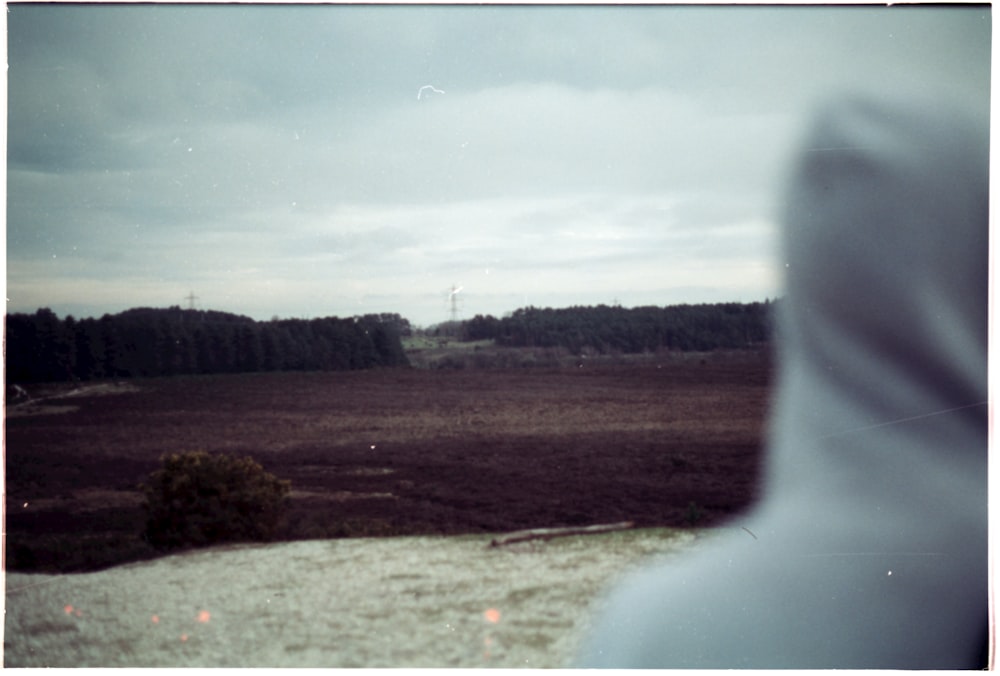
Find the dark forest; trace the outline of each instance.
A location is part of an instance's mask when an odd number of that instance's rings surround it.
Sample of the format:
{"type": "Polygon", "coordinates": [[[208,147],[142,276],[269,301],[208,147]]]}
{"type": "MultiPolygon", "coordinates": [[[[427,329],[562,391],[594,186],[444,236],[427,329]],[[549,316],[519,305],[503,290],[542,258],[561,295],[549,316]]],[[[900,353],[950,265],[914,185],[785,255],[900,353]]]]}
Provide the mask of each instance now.
{"type": "Polygon", "coordinates": [[[659,350],[698,351],[751,348],[768,342],[771,332],[773,312],[777,302],[766,301],[762,303],[728,303],[627,308],[618,306],[574,307],[559,309],[527,307],[501,319],[479,315],[465,322],[461,333],[466,340],[494,339],[499,346],[518,347],[562,347],[576,354],[589,349],[601,354],[614,353],[632,354],[659,350]]]}
{"type": "MultiPolygon", "coordinates": [[[[174,308],[137,308],[95,319],[60,318],[47,307],[30,314],[17,313],[6,316],[6,379],[8,383],[52,382],[114,378],[277,371],[337,371],[409,365],[401,338],[414,332],[409,321],[397,314],[373,314],[349,318],[285,319],[262,321],[224,312],[174,308]]],[[[466,341],[493,340],[498,347],[527,348],[563,348],[572,353],[632,354],[662,350],[700,351],[753,348],[769,341],[775,302],[733,303],[627,308],[618,306],[574,307],[560,309],[527,307],[501,318],[480,315],[444,329],[466,341]]]]}
{"type": "Polygon", "coordinates": [[[50,309],[41,309],[33,314],[10,314],[6,320],[6,366],[8,383],[47,382],[116,378],[269,371],[332,371],[408,365],[399,334],[409,330],[409,323],[397,315],[385,314],[349,318],[285,319],[260,322],[244,316],[215,311],[185,310],[175,306],[168,309],[139,308],[95,319],[76,320],[70,315],[61,321],[50,309]]]}

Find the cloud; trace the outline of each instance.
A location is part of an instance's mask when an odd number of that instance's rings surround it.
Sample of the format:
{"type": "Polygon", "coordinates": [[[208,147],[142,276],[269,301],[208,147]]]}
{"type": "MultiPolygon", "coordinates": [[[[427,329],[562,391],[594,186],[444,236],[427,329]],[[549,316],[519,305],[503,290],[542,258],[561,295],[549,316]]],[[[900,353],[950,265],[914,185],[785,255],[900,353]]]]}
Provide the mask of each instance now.
{"type": "Polygon", "coordinates": [[[13,5],[9,17],[8,294],[13,311],[48,305],[62,312],[177,303],[193,288],[206,306],[257,316],[400,312],[423,324],[446,318],[445,293],[454,282],[466,285],[464,312],[501,314],[528,302],[693,302],[774,296],[779,281],[773,248],[783,171],[812,101],[842,87],[937,92],[982,108],[989,99],[989,10],[634,7],[167,6],[13,5]],[[415,96],[428,82],[446,94],[415,96]]]}
{"type": "MultiPolygon", "coordinates": [[[[69,255],[37,259],[27,268],[15,266],[10,272],[25,283],[11,286],[8,294],[18,303],[35,302],[46,285],[56,297],[89,288],[91,297],[106,298],[115,278],[151,278],[171,290],[154,296],[163,303],[176,304],[193,284],[206,303],[211,298],[258,318],[286,312],[307,314],[306,307],[327,308],[313,312],[344,314],[366,311],[374,297],[397,298],[399,306],[420,311],[417,321],[428,322],[434,317],[435,296],[453,282],[466,285],[470,312],[500,314],[514,308],[472,304],[479,297],[535,296],[540,289],[574,288],[578,297],[608,295],[606,289],[647,293],[665,288],[727,249],[718,244],[744,231],[741,224],[711,234],[678,225],[673,211],[676,200],[661,197],[588,195],[512,200],[489,199],[440,205],[346,206],[298,223],[292,228],[262,228],[250,223],[244,225],[255,236],[240,238],[233,233],[207,231],[192,238],[166,238],[158,231],[132,234],[145,239],[148,256],[118,258],[107,262],[97,275],[86,276],[86,265],[69,255]],[[272,305],[285,293],[294,291],[295,302],[272,305]]],[[[723,266],[715,275],[715,286],[735,292],[748,288],[747,278],[728,279],[723,266]]],[[[753,229],[743,235],[758,241],[762,233],[753,229]]],[[[371,311],[403,311],[386,305],[371,311]]],[[[743,247],[746,258],[758,252],[743,247]]],[[[771,295],[774,289],[757,289],[771,295]]]]}

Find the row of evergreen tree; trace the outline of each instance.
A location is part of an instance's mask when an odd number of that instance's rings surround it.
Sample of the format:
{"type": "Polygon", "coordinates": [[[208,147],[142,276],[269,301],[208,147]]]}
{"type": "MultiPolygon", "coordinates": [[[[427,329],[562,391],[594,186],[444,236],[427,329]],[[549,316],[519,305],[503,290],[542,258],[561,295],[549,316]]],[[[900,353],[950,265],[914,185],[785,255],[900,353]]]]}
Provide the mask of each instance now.
{"type": "Polygon", "coordinates": [[[618,306],[574,307],[560,309],[527,307],[499,319],[490,315],[478,315],[463,324],[463,339],[470,341],[492,339],[500,346],[523,347],[564,347],[577,354],[588,347],[600,353],[640,353],[664,348],[682,351],[704,351],[716,349],[744,349],[767,342],[771,334],[774,311],[778,301],[759,303],[728,303],[627,308],[618,306]]]}
{"type": "MultiPolygon", "coordinates": [[[[260,322],[247,317],[218,311],[185,310],[176,306],[166,309],[139,308],[95,319],[60,318],[45,307],[32,314],[11,314],[6,317],[6,382],[46,382],[123,377],[294,370],[345,370],[409,364],[400,337],[412,334],[410,322],[397,314],[366,315],[352,318],[282,319],[260,322]]],[[[628,308],[618,306],[574,307],[560,309],[527,307],[499,319],[491,315],[477,315],[455,327],[465,341],[493,339],[500,347],[563,347],[575,353],[591,350],[601,353],[637,353],[666,349],[689,351],[750,348],[769,341],[777,301],[758,303],[731,303],[628,308]]]]}
{"type": "Polygon", "coordinates": [[[6,318],[6,366],[8,383],[60,381],[126,377],[292,370],[347,370],[408,364],[400,336],[410,331],[409,322],[395,314],[368,315],[350,318],[289,319],[260,322],[248,317],[215,311],[185,310],[175,306],[167,309],[137,308],[114,315],[77,320],[70,316],[61,320],[50,309],[41,309],[33,314],[9,314],[6,318]]]}

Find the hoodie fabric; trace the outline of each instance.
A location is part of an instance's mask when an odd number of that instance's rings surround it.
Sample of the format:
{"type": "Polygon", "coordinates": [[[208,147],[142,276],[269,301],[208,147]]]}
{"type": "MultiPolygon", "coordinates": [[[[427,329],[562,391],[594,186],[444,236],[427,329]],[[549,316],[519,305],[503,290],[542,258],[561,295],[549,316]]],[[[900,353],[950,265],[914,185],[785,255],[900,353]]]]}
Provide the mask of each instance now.
{"type": "Polygon", "coordinates": [[[755,510],[702,550],[659,563],[628,578],[610,596],[581,652],[580,667],[712,668],[836,668],[947,669],[984,667],[988,621],[987,462],[988,124],[935,106],[843,99],[820,114],[797,161],[785,201],[782,241],[787,290],[779,304],[778,387],[770,422],[763,500],[755,510]]]}

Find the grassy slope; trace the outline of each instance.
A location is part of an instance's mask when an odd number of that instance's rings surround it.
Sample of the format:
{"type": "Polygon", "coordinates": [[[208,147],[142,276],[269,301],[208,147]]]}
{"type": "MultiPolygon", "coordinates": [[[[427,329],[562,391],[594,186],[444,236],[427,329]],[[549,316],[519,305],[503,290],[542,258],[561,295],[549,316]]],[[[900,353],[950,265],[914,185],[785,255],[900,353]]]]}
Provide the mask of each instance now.
{"type": "Polygon", "coordinates": [[[648,556],[690,547],[696,538],[689,532],[660,529],[644,529],[490,548],[488,536],[430,537],[312,541],[256,546],[222,547],[81,575],[7,575],[5,667],[49,666],[69,667],[292,666],[333,667],[567,667],[604,586],[618,574],[648,556]]]}

